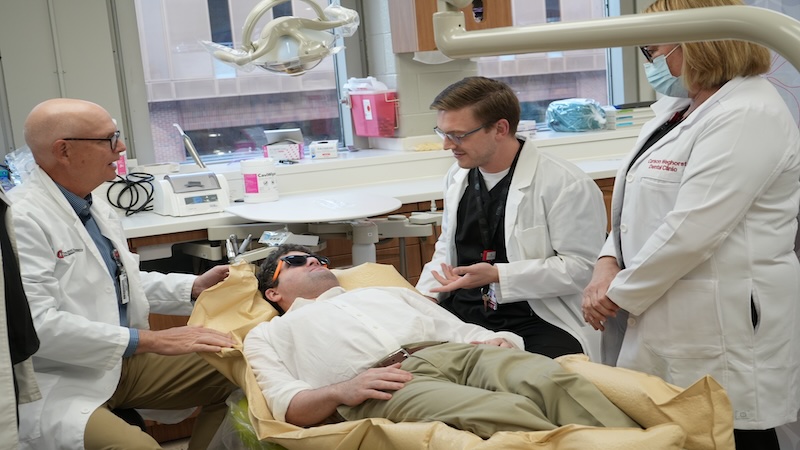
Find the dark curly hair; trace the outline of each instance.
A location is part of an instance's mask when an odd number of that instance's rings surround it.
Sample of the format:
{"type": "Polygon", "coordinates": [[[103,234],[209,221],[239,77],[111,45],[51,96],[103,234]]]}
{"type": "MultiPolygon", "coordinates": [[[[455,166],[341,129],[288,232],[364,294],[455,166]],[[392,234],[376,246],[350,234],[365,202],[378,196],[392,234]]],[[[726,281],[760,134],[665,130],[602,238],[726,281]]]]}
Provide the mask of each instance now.
{"type": "Polygon", "coordinates": [[[279,305],[266,298],[266,290],[278,286],[278,280],[273,281],[272,279],[277,268],[280,258],[291,252],[302,252],[308,254],[312,254],[311,250],[305,246],[294,244],[283,244],[277,247],[275,251],[269,254],[258,268],[256,275],[259,292],[263,295],[265,300],[277,310],[280,315],[283,315],[285,312],[279,305]]]}
{"type": "Polygon", "coordinates": [[[273,252],[268,255],[259,267],[256,275],[259,290],[262,294],[268,289],[278,286],[278,280],[273,281],[272,279],[277,268],[280,258],[291,252],[300,252],[308,254],[314,254],[308,247],[295,244],[282,244],[273,252]]]}

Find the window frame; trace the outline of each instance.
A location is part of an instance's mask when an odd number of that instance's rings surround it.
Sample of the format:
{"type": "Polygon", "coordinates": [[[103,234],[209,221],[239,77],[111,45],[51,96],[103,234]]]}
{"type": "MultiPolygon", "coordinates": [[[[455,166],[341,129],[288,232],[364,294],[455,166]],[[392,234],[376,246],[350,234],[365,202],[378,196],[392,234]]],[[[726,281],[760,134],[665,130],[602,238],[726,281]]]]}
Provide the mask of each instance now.
{"type": "MultiPolygon", "coordinates": [[[[111,22],[117,36],[115,47],[118,58],[118,70],[120,97],[123,101],[123,115],[121,121],[126,132],[126,142],[129,160],[135,158],[138,164],[147,164],[155,162],[155,158],[146,89],[144,81],[144,66],[140,52],[136,10],[133,2],[120,2],[108,0],[111,22]]],[[[641,81],[643,76],[639,58],[633,48],[610,48],[608,52],[609,101],[616,104],[642,100],[643,92],[641,81]]],[[[357,10],[362,16],[362,23],[357,33],[343,40],[347,50],[334,56],[338,90],[350,77],[364,77],[367,73],[367,65],[364,33],[363,0],[341,0],[342,6],[357,10]]],[[[351,116],[348,107],[340,103],[339,107],[344,145],[362,148],[368,147],[368,139],[354,135],[351,116]]],[[[637,0],[605,0],[607,15],[631,14],[637,11],[637,0]]]]}

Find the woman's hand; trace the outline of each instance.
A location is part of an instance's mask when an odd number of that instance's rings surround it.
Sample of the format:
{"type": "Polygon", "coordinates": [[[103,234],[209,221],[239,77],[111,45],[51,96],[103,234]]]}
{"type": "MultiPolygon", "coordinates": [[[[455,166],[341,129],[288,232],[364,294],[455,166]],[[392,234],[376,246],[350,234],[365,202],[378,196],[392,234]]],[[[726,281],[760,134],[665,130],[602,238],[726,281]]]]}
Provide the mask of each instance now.
{"type": "Polygon", "coordinates": [[[619,306],[606,296],[607,292],[612,281],[620,271],[616,258],[607,256],[599,259],[595,265],[592,279],[584,290],[582,306],[585,321],[591,325],[594,329],[603,331],[605,321],[608,317],[612,317],[616,316],[619,306]]]}

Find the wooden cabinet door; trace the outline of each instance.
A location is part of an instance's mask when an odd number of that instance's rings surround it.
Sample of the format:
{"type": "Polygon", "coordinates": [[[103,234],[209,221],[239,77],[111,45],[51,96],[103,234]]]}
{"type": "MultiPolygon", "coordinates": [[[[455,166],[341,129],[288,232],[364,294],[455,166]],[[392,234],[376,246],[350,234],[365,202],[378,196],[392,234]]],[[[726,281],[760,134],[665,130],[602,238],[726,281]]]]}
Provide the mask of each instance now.
{"type": "MultiPolygon", "coordinates": [[[[389,7],[390,21],[393,49],[395,53],[436,50],[433,27],[433,15],[437,10],[437,0],[389,0],[389,7]]],[[[472,7],[463,8],[467,31],[512,26],[512,17],[511,0],[486,0],[484,4],[484,18],[482,22],[475,22],[472,7]]]]}
{"type": "Polygon", "coordinates": [[[607,231],[611,231],[611,203],[615,178],[607,178],[603,179],[594,180],[603,193],[603,197],[606,209],[607,225],[607,231]]]}

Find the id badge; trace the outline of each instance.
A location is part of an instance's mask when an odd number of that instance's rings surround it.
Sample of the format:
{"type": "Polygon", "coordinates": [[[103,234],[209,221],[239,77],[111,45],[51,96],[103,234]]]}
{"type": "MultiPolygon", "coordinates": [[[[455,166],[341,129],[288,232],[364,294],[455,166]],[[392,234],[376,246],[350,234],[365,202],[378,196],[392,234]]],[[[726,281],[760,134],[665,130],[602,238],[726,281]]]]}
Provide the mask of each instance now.
{"type": "Polygon", "coordinates": [[[496,258],[497,252],[493,250],[484,250],[482,253],[482,262],[484,262],[493,263],[496,258]]]}
{"type": "Polygon", "coordinates": [[[120,296],[121,304],[127,304],[130,299],[129,287],[128,278],[126,273],[123,269],[118,278],[120,287],[120,296]]]}
{"type": "Polygon", "coordinates": [[[495,311],[498,309],[498,305],[494,289],[490,286],[486,292],[482,296],[485,311],[491,310],[495,311]]]}

